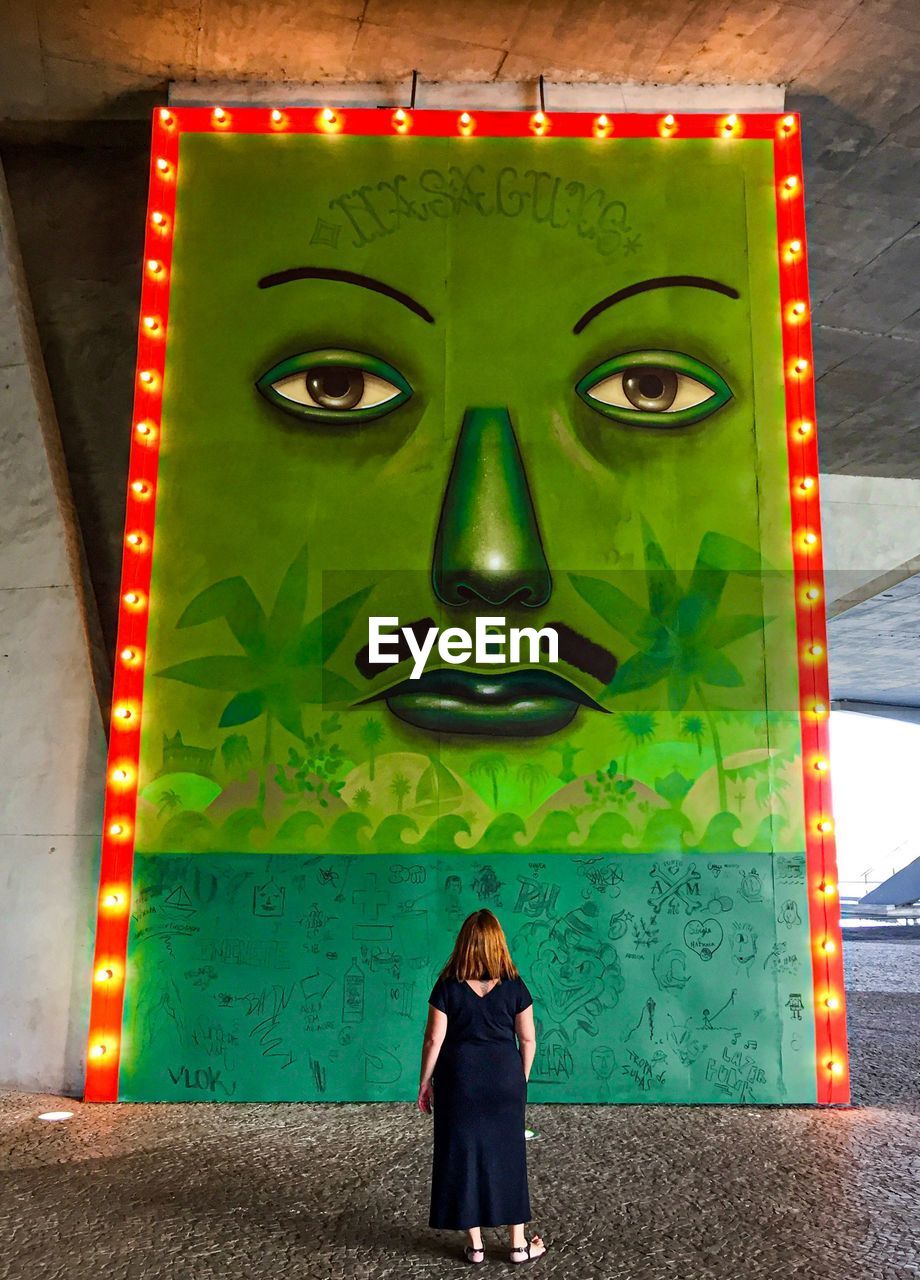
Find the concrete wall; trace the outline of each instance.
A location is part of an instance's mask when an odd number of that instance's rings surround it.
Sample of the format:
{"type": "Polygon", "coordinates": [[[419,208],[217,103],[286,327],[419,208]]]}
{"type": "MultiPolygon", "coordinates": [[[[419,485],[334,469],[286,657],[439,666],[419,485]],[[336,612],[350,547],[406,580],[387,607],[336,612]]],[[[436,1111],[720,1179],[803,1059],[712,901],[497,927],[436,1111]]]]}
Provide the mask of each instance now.
{"type": "Polygon", "coordinates": [[[94,624],[86,610],[82,559],[54,417],[22,275],[5,183],[0,169],[0,778],[0,1083],[41,1091],[80,1093],[88,1015],[104,774],[104,733],[89,660],[87,632],[94,624]]]}

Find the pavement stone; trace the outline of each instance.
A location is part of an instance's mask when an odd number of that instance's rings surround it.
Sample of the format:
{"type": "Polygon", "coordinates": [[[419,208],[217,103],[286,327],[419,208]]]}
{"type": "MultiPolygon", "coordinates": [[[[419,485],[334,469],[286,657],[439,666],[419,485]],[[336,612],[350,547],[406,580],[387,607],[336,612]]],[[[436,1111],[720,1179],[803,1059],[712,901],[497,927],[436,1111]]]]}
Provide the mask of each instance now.
{"type": "MultiPolygon", "coordinates": [[[[723,1106],[532,1106],[527,1121],[539,1136],[528,1145],[534,1229],[544,1235],[550,1250],[535,1266],[544,1279],[592,1280],[906,1280],[920,1273],[920,944],[845,943],[854,1104],[849,1108],[723,1106]]],[[[293,1280],[437,1280],[461,1272],[460,1234],[427,1229],[430,1121],[405,1104],[154,1104],[86,1105],[69,1098],[0,1092],[0,1280],[221,1280],[280,1275],[293,1280]],[[51,1108],[73,1110],[73,1120],[52,1125],[34,1117],[51,1108]]],[[[486,1230],[487,1264],[493,1272],[511,1271],[500,1232],[486,1230]]]]}

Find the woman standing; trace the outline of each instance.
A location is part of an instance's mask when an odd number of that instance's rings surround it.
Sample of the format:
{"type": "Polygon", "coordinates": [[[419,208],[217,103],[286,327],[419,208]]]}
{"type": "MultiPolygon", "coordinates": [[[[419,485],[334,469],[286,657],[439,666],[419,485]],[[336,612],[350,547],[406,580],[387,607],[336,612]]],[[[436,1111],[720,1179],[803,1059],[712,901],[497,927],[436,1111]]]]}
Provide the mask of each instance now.
{"type": "Polygon", "coordinates": [[[535,1052],[532,999],[511,958],[501,925],[491,910],[474,911],[462,924],[449,961],[432,990],[423,1048],[418,1103],[420,1111],[435,1112],[430,1227],[467,1230],[470,1238],[464,1256],[474,1265],[484,1261],[481,1227],[509,1225],[512,1263],[520,1263],[540,1257],[547,1249],[539,1235],[526,1242],[524,1225],[530,1218],[524,1127],[527,1082],[535,1052]]]}

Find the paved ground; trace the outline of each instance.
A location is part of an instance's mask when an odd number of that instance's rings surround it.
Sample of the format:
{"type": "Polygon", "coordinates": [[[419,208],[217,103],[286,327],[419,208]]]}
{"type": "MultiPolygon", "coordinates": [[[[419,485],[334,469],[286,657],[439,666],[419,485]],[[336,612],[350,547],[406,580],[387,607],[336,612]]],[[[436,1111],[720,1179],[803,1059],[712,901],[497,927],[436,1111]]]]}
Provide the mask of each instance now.
{"type": "MultiPolygon", "coordinates": [[[[843,1110],[706,1107],[532,1107],[528,1119],[540,1137],[529,1145],[535,1223],[552,1247],[534,1266],[540,1275],[577,1280],[751,1280],[802,1277],[826,1280],[900,1280],[920,1273],[920,944],[855,943],[846,945],[855,1108],[843,1110]]],[[[430,1122],[406,1108],[389,1105],[158,1105],[88,1106],[56,1098],[0,1093],[0,1280],[106,1280],[283,1276],[291,1280],[440,1279],[461,1272],[457,1236],[426,1229],[430,1122]],[[75,1118],[60,1125],[35,1121],[37,1112],[66,1105],[75,1118]]],[[[511,1270],[495,1248],[487,1263],[493,1273],[511,1270]]]]}

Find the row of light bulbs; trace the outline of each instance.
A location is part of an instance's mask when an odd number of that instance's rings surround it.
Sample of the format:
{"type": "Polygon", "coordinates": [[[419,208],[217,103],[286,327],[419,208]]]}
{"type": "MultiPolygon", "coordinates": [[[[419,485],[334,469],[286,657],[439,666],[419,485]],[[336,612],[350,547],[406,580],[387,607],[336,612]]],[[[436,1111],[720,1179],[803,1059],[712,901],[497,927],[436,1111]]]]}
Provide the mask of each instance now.
{"type": "MultiPolygon", "coordinates": [[[[730,137],[743,132],[743,118],[734,113],[721,117],[715,128],[716,135],[730,137]]],[[[327,105],[318,112],[318,125],[328,132],[338,132],[342,127],[342,114],[327,105]]],[[[411,129],[412,113],[398,106],[391,114],[392,126],[397,133],[406,133],[411,129]]],[[[551,117],[541,109],[530,117],[530,129],[539,136],[548,133],[551,127],[551,117]]],[[[661,136],[669,137],[680,131],[676,114],[668,113],[658,119],[658,131],[661,136]]],[[[613,124],[608,114],[602,113],[594,117],[593,130],[598,137],[608,137],[613,131],[613,124]]],[[[214,128],[225,129],[231,125],[231,113],[220,105],[211,109],[211,120],[214,128]]],[[[476,125],[475,116],[465,110],[457,114],[457,132],[466,135],[474,133],[476,125]]],[[[278,130],[288,124],[288,115],[278,107],[267,113],[271,125],[278,130]]],[[[779,121],[778,132],[786,138],[796,130],[795,115],[786,115],[779,121]]],[[[173,128],[177,122],[174,113],[166,107],[159,111],[160,123],[167,129],[173,128]]],[[[797,183],[797,178],[786,179],[787,189],[793,190],[797,183]]]]}

